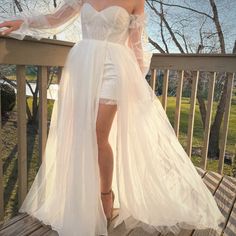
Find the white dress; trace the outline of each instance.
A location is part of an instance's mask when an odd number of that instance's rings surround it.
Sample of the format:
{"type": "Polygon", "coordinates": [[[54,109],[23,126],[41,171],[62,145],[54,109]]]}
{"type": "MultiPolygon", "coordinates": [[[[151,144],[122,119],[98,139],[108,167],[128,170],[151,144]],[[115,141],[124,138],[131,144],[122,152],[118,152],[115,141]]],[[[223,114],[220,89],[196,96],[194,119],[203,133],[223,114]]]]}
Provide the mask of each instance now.
{"type": "Polygon", "coordinates": [[[113,63],[112,58],[112,57],[109,50],[107,50],[106,55],[104,62],[104,67],[103,74],[102,83],[99,96],[99,103],[111,104],[112,105],[117,104],[117,100],[118,100],[117,96],[117,92],[118,80],[116,70],[116,65],[113,63]]]}
{"type": "Polygon", "coordinates": [[[111,6],[101,11],[97,11],[90,3],[82,3],[80,9],[83,38],[75,44],[68,55],[59,86],[58,97],[54,104],[47,143],[44,155],[44,160],[28,193],[19,211],[28,213],[49,225],[62,236],[84,236],[107,235],[106,219],[102,206],[100,188],[97,142],[95,130],[99,99],[109,100],[117,103],[117,110],[111,130],[109,138],[113,150],[114,160],[114,167],[112,187],[115,193],[115,208],[119,207],[119,215],[115,220],[114,228],[124,221],[128,227],[134,227],[139,223],[147,231],[157,230],[163,233],[170,231],[178,234],[180,227],[191,229],[211,228],[218,229],[220,223],[224,222],[224,217],[219,209],[213,196],[206,186],[178,140],[165,112],[160,102],[145,79],[134,52],[127,44],[130,26],[135,18],[120,6],[111,6]],[[108,54],[110,66],[105,73],[105,64],[108,54]],[[103,79],[109,79],[111,75],[111,80],[102,86],[103,79]],[[127,224],[132,221],[133,225],[127,224]]]}

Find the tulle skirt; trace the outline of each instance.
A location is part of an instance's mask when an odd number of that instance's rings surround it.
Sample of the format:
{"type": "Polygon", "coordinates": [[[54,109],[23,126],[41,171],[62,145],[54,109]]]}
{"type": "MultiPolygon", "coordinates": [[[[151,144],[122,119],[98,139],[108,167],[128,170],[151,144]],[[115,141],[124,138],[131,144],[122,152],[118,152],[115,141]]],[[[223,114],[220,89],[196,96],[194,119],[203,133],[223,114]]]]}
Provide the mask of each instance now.
{"type": "Polygon", "coordinates": [[[115,227],[124,221],[127,227],[134,227],[138,224],[148,231],[157,230],[163,233],[170,231],[178,234],[180,227],[187,228],[212,228],[217,229],[224,218],[216,203],[213,196],[204,183],[177,138],[174,131],[162,106],[143,76],[136,61],[134,53],[127,46],[116,43],[91,39],[83,39],[74,45],[69,54],[63,71],[58,92],[58,96],[54,104],[46,148],[44,154],[44,160],[28,193],[19,211],[28,213],[49,225],[62,236],[82,236],[107,235],[106,220],[101,201],[97,143],[96,136],[96,120],[100,96],[102,92],[102,83],[104,76],[104,65],[108,51],[113,65],[112,69],[116,76],[116,94],[117,110],[109,137],[114,157],[114,167],[112,187],[116,196],[114,206],[120,208],[118,217],[115,218],[115,227]]]}

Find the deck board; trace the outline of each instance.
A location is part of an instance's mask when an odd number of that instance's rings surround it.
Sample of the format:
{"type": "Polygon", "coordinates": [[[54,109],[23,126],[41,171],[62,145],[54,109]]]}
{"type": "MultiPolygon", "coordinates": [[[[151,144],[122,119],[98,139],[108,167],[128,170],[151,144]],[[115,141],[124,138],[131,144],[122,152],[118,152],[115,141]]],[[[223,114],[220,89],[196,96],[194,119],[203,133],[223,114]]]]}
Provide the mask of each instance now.
{"type": "MultiPolygon", "coordinates": [[[[219,174],[211,171],[208,171],[208,172],[198,167],[196,167],[197,170],[199,175],[202,177],[203,181],[208,188],[214,197],[214,194],[221,181],[223,177],[219,174]]],[[[202,231],[198,231],[187,229],[182,229],[179,234],[179,236],[190,236],[195,235],[195,236],[201,232],[202,231]]],[[[210,236],[216,233],[211,232],[210,236]]],[[[172,235],[171,233],[166,236],[170,236],[172,235]]],[[[208,235],[207,233],[206,235],[208,235]]],[[[206,234],[206,231],[205,232],[206,234]]]]}
{"type": "MultiPolygon", "coordinates": [[[[225,217],[225,221],[220,228],[220,232],[216,232],[212,229],[198,230],[190,230],[182,229],[178,236],[236,236],[236,179],[229,176],[223,176],[215,172],[202,170],[200,167],[196,167],[197,172],[202,178],[207,187],[210,191],[214,197],[222,213],[225,217]]],[[[20,214],[7,221],[2,224],[0,228],[0,236],[58,236],[57,232],[52,230],[50,226],[44,224],[35,218],[31,217],[26,213],[18,213],[20,214]]],[[[115,228],[113,228],[115,220],[119,213],[119,209],[115,209],[113,217],[109,230],[109,236],[163,236],[157,231],[148,233],[142,229],[138,224],[136,228],[129,230],[125,227],[124,222],[119,225],[115,228]]],[[[170,233],[165,236],[174,236],[170,233]]]]}
{"type": "Polygon", "coordinates": [[[29,235],[37,229],[41,227],[41,225],[38,220],[34,219],[28,215],[25,217],[23,217],[19,220],[5,228],[0,231],[0,235],[2,236],[6,236],[15,235],[20,236],[29,235]]]}
{"type": "MultiPolygon", "coordinates": [[[[196,230],[193,235],[193,236],[218,235],[223,232],[225,227],[227,224],[228,219],[230,216],[235,199],[236,191],[236,183],[235,179],[228,176],[224,176],[218,187],[215,192],[214,197],[216,201],[218,206],[225,218],[225,223],[221,225],[221,232],[218,232],[218,234],[210,229],[202,230],[196,230]]],[[[213,173],[214,175],[217,173],[213,173]]]]}
{"type": "MultiPolygon", "coordinates": [[[[32,236],[46,235],[46,233],[50,232],[51,234],[52,231],[49,227],[45,226],[42,225],[41,227],[36,230],[32,233],[29,235],[32,236]]],[[[56,232],[55,236],[58,235],[56,232]]]]}
{"type": "Polygon", "coordinates": [[[224,213],[227,217],[227,222],[225,226],[224,233],[223,235],[226,236],[232,236],[236,235],[236,179],[228,176],[224,177],[227,178],[228,181],[226,182],[230,191],[227,195],[227,198],[223,198],[223,200],[221,204],[224,208],[224,213]],[[228,206],[227,207],[227,208],[224,206],[224,205],[228,206]],[[232,204],[232,208],[231,206],[232,204]]]}

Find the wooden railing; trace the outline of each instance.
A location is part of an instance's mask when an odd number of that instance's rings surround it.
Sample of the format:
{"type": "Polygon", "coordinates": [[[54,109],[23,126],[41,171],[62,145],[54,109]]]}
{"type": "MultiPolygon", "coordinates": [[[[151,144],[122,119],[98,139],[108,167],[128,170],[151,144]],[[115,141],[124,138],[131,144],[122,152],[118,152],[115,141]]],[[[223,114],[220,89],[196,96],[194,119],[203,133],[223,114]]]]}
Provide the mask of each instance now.
{"type": "Polygon", "coordinates": [[[207,102],[207,107],[204,134],[204,146],[201,154],[202,156],[200,167],[205,170],[207,165],[207,159],[211,121],[216,75],[217,72],[227,72],[227,90],[222,134],[220,146],[220,152],[218,166],[218,173],[223,174],[223,169],[225,152],[227,139],[229,120],[230,111],[232,95],[233,85],[236,69],[236,55],[230,54],[185,54],[155,54],[152,59],[150,68],[151,70],[151,85],[153,89],[155,88],[157,68],[164,70],[163,92],[161,101],[164,109],[166,110],[167,104],[167,96],[169,76],[169,72],[171,69],[179,72],[176,99],[176,104],[174,125],[174,129],[178,138],[179,132],[181,101],[182,89],[185,71],[191,71],[193,76],[191,92],[189,116],[188,119],[187,148],[186,152],[191,159],[192,148],[193,132],[195,112],[195,108],[197,91],[200,72],[211,72],[211,77],[209,83],[209,88],[207,102]]]}
{"type": "MultiPolygon", "coordinates": [[[[35,65],[39,66],[39,120],[39,148],[40,158],[42,158],[42,153],[45,147],[47,138],[47,78],[47,66],[58,66],[63,67],[65,62],[66,57],[69,51],[74,44],[69,42],[45,39],[39,41],[28,37],[21,41],[7,37],[0,37],[0,64],[9,64],[16,65],[17,95],[17,103],[18,157],[18,204],[21,205],[27,193],[27,159],[26,114],[26,95],[25,90],[26,86],[25,65],[35,65]]],[[[205,170],[206,166],[210,124],[213,100],[214,86],[216,72],[229,72],[227,98],[223,128],[223,133],[218,172],[222,174],[224,160],[223,160],[226,146],[230,108],[234,74],[236,70],[236,57],[232,55],[190,55],[170,54],[166,55],[158,54],[154,54],[152,60],[150,69],[151,71],[151,81],[150,85],[155,88],[157,69],[163,69],[165,72],[163,87],[162,104],[166,111],[169,71],[174,70],[179,71],[179,77],[176,100],[175,120],[174,127],[177,137],[179,132],[180,113],[181,97],[184,74],[184,70],[193,71],[194,75],[192,85],[191,102],[188,125],[188,134],[187,153],[191,159],[193,128],[197,88],[200,71],[209,71],[213,72],[213,76],[210,82],[210,87],[208,97],[207,113],[204,140],[204,150],[202,154],[202,165],[205,170]]],[[[3,188],[3,172],[1,158],[0,159],[0,221],[3,220],[4,213],[3,188]]],[[[1,155],[1,142],[2,138],[0,125],[0,157],[1,155]]]]}

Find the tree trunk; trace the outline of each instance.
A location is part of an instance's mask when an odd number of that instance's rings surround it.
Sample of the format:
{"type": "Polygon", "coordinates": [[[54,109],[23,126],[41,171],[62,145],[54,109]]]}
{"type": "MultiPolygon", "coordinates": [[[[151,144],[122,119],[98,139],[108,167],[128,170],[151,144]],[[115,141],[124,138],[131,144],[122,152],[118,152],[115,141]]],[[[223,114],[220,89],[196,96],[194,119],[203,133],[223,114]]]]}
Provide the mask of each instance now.
{"type": "Polygon", "coordinates": [[[33,95],[32,111],[32,118],[31,123],[37,124],[38,120],[38,115],[37,117],[38,109],[38,95],[39,91],[38,86],[38,79],[37,77],[36,83],[36,87],[34,92],[33,95]]]}
{"type": "Polygon", "coordinates": [[[197,99],[199,104],[199,108],[201,116],[202,123],[203,125],[203,129],[205,129],[206,112],[206,108],[204,100],[202,96],[200,95],[202,94],[197,93],[197,99]]]}
{"type": "Polygon", "coordinates": [[[203,92],[203,85],[202,81],[205,77],[204,78],[204,74],[200,73],[199,81],[198,85],[197,96],[197,100],[199,105],[199,109],[200,113],[203,126],[203,129],[205,129],[206,111],[207,113],[206,108],[205,102],[204,100],[202,90],[203,92]]]}
{"type": "Polygon", "coordinates": [[[219,155],[219,143],[220,133],[220,129],[224,114],[226,101],[227,93],[228,76],[226,73],[224,86],[223,90],[219,103],[217,107],[217,110],[213,124],[212,124],[210,133],[209,142],[208,156],[213,158],[218,159],[219,155]]]}
{"type": "MultiPolygon", "coordinates": [[[[208,155],[211,157],[219,157],[219,149],[220,151],[219,144],[219,140],[220,128],[223,118],[225,107],[227,94],[228,78],[228,74],[226,73],[224,86],[220,101],[218,105],[217,110],[215,117],[215,119],[211,128],[210,136],[209,145],[208,155]]],[[[236,52],[236,40],[234,46],[232,53],[235,54],[236,52]]]]}

